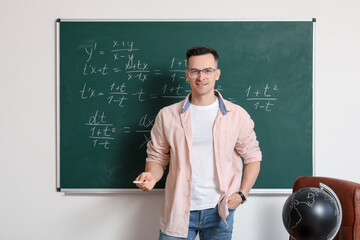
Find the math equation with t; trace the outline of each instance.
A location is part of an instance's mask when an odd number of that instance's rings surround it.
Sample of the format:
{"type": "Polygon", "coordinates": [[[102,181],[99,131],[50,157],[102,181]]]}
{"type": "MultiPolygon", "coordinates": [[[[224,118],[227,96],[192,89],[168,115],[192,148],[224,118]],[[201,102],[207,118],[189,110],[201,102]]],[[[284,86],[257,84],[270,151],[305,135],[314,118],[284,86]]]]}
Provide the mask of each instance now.
{"type": "Polygon", "coordinates": [[[246,96],[246,100],[251,102],[253,104],[251,104],[255,110],[263,110],[267,112],[271,112],[273,108],[276,104],[278,99],[276,98],[279,88],[280,87],[276,84],[271,84],[267,83],[263,86],[259,85],[258,86],[254,86],[250,85],[246,90],[245,92],[246,96]]]}
{"type": "MultiPolygon", "coordinates": [[[[128,111],[137,112],[142,104],[152,105],[152,102],[157,100],[162,101],[173,99],[183,99],[190,91],[186,79],[185,71],[186,67],[186,59],[178,56],[173,56],[161,60],[162,64],[152,64],[150,59],[143,54],[141,48],[136,46],[135,41],[121,40],[114,40],[106,42],[97,42],[82,48],[80,54],[82,59],[79,65],[78,71],[81,77],[81,85],[77,92],[79,101],[91,104],[95,103],[98,107],[87,115],[86,119],[84,119],[85,125],[88,129],[88,136],[90,143],[93,147],[101,147],[105,149],[110,149],[117,136],[132,133],[141,134],[143,139],[137,148],[143,148],[150,139],[150,131],[153,125],[155,117],[153,113],[154,109],[149,109],[148,112],[143,112],[133,121],[137,123],[131,126],[125,123],[122,125],[117,122],[114,116],[118,110],[116,108],[128,111]],[[111,105],[113,108],[106,107],[111,105]]],[[[127,116],[132,113],[126,113],[127,116]]]]}

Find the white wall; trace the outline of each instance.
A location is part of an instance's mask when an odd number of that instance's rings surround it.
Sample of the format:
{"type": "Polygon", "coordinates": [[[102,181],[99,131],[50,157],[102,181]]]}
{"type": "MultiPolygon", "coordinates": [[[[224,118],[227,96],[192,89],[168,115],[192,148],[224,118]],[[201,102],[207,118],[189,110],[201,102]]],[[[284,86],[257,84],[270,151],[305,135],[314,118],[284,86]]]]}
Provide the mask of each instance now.
{"type": "MultiPolygon", "coordinates": [[[[280,19],[295,20],[317,18],[316,42],[315,123],[315,154],[317,175],[335,177],[360,182],[359,166],[360,104],[360,19],[359,14],[360,4],[359,0],[348,0],[336,1],[324,0],[312,1],[308,0],[298,1],[277,0],[245,1],[241,0],[205,1],[140,0],[136,1],[104,0],[81,1],[73,0],[0,0],[0,239],[27,239],[50,240],[77,239],[81,240],[156,239],[158,232],[158,215],[163,197],[161,193],[122,195],[101,195],[65,196],[55,191],[55,22],[56,18],[174,19],[280,19]]],[[[271,240],[287,239],[287,234],[282,225],[281,214],[282,206],[287,196],[254,195],[236,212],[235,221],[234,239],[271,240]]]]}

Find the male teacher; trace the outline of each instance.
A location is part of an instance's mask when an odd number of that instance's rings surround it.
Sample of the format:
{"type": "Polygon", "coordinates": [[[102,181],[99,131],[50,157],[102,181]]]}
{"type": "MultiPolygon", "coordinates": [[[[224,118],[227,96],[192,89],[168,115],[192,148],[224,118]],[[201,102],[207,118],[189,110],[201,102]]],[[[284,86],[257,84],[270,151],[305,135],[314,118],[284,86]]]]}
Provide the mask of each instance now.
{"type": "Polygon", "coordinates": [[[194,239],[198,233],[201,240],[217,239],[222,240],[231,239],[232,235],[234,211],[240,204],[244,203],[259,174],[261,160],[262,156],[254,130],[254,124],[249,115],[244,109],[222,98],[221,94],[214,89],[215,83],[219,78],[221,71],[217,68],[219,56],[215,50],[208,47],[200,46],[189,49],[186,53],[188,69],[185,71],[187,80],[190,84],[191,92],[183,101],[161,109],[156,118],[155,123],[151,131],[151,138],[147,146],[147,155],[145,171],[136,178],[137,186],[144,191],[150,191],[163,176],[165,167],[169,164],[169,172],[167,176],[165,190],[165,199],[161,213],[160,228],[160,240],[181,239],[194,239]],[[245,165],[244,172],[242,158],[245,165]]]}

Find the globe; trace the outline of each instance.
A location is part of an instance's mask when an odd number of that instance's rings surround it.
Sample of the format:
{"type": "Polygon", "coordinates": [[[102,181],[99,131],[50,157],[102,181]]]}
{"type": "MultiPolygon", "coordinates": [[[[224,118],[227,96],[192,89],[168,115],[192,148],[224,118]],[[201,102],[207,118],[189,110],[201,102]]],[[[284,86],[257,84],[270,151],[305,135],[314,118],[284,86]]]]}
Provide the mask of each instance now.
{"type": "Polygon", "coordinates": [[[337,233],[341,223],[342,216],[341,206],[335,193],[328,187],[324,185],[331,190],[332,195],[329,194],[322,189],[318,188],[303,188],[290,195],[284,204],[282,213],[283,223],[287,231],[291,236],[293,238],[297,240],[326,240],[333,239],[337,233]]]}

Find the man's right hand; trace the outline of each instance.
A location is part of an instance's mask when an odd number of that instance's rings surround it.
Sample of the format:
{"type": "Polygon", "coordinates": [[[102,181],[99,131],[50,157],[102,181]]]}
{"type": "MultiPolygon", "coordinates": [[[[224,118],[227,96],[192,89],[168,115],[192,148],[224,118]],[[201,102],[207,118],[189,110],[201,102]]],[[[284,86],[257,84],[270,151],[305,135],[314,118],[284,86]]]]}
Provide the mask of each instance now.
{"type": "Polygon", "coordinates": [[[144,172],[142,173],[134,180],[139,181],[143,183],[138,183],[135,185],[143,191],[146,192],[151,191],[154,187],[156,183],[156,181],[152,174],[149,172],[144,172]]]}

